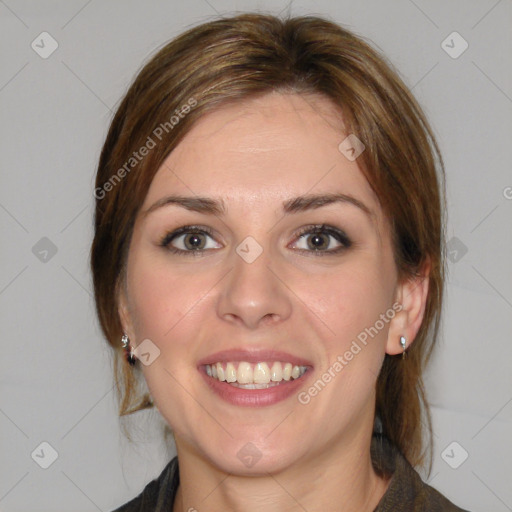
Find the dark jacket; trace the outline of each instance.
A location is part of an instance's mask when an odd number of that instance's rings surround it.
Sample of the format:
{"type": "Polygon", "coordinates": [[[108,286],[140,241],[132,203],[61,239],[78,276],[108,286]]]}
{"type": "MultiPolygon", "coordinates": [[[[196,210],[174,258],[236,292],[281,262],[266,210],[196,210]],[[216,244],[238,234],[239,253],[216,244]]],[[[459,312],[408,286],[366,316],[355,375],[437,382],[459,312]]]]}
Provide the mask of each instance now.
{"type": "MultiPolygon", "coordinates": [[[[393,475],[386,492],[373,512],[468,512],[456,506],[436,490],[422,481],[420,476],[398,450],[383,436],[379,434],[374,434],[371,447],[372,462],[376,472],[380,475],[393,475]]],[[[158,478],[149,483],[139,496],[114,511],[115,512],[172,512],[172,507],[179,483],[178,460],[175,456],[164,469],[158,478]]]]}

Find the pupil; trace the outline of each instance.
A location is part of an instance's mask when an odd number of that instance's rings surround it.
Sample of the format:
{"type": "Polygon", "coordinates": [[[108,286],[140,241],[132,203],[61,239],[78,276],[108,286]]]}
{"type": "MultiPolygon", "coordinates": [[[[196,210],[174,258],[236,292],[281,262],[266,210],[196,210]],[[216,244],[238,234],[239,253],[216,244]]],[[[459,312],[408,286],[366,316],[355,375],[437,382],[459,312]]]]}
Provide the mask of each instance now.
{"type": "Polygon", "coordinates": [[[322,235],[316,234],[317,235],[313,235],[310,239],[310,245],[314,248],[316,249],[325,247],[325,238],[322,238],[322,235]]]}
{"type": "Polygon", "coordinates": [[[202,248],[203,244],[203,243],[200,237],[196,234],[193,234],[186,238],[186,244],[188,247],[193,249],[202,248]]]}

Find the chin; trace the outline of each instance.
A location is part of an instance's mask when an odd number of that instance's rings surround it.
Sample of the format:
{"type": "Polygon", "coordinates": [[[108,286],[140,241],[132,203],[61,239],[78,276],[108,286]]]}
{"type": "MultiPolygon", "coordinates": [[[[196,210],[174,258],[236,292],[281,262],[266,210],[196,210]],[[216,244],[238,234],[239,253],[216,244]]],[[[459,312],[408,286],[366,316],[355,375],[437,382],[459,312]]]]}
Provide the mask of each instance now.
{"type": "Polygon", "coordinates": [[[224,442],[213,445],[211,439],[203,441],[202,456],[210,461],[210,463],[225,473],[248,476],[261,476],[280,472],[297,463],[303,455],[304,439],[293,440],[293,436],[297,436],[297,430],[289,436],[276,436],[276,439],[268,439],[268,431],[259,435],[248,435],[242,432],[237,436],[224,440],[224,442]]]}

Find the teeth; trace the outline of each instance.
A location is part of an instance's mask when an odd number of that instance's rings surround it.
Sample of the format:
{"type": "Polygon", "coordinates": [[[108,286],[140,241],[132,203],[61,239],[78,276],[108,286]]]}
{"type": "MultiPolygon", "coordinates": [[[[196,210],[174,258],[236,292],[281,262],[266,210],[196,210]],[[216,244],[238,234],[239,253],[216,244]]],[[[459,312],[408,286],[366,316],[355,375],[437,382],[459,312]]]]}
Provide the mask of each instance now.
{"type": "MultiPolygon", "coordinates": [[[[225,375],[226,376],[226,380],[228,383],[232,383],[236,382],[237,378],[237,372],[233,363],[228,362],[226,366],[225,375]]],[[[207,370],[209,365],[207,365],[207,370]]]]}
{"type": "Polygon", "coordinates": [[[247,362],[240,362],[238,367],[237,374],[237,379],[238,383],[242,384],[246,384],[253,383],[253,372],[252,365],[247,362]]]}
{"type": "Polygon", "coordinates": [[[253,380],[255,384],[268,384],[270,381],[270,370],[267,364],[263,362],[264,363],[259,363],[255,366],[253,374],[253,380]]]}
{"type": "Polygon", "coordinates": [[[217,363],[216,367],[217,369],[217,376],[218,380],[223,381],[225,381],[226,380],[225,375],[225,373],[221,363],[217,363]]]}
{"type": "Polygon", "coordinates": [[[260,362],[254,365],[253,364],[243,361],[238,363],[238,367],[236,367],[237,362],[229,362],[225,363],[219,362],[209,365],[204,365],[207,375],[220,381],[229,383],[234,386],[246,389],[263,389],[277,385],[284,380],[285,381],[295,380],[303,376],[307,369],[306,366],[293,365],[290,363],[282,363],[278,361],[272,363],[260,362]]]}
{"type": "Polygon", "coordinates": [[[271,371],[270,369],[271,379],[274,382],[278,382],[282,380],[283,376],[282,367],[281,363],[277,362],[272,365],[271,371]]]}
{"type": "Polygon", "coordinates": [[[277,386],[280,384],[278,383],[274,383],[270,382],[272,383],[263,384],[259,384],[255,383],[251,384],[243,384],[235,383],[231,384],[232,386],[237,387],[243,389],[265,389],[271,387],[277,386]]]}

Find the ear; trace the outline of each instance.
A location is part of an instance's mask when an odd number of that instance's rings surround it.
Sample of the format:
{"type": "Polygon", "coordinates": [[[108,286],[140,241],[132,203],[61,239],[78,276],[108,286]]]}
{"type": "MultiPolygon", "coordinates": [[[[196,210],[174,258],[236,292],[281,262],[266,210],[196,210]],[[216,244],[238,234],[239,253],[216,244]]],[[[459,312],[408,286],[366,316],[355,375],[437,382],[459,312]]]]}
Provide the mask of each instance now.
{"type": "Polygon", "coordinates": [[[133,321],[131,311],[130,313],[129,301],[128,301],[126,288],[124,285],[120,285],[118,289],[118,312],[122,327],[124,333],[128,335],[129,339],[134,339],[135,334],[133,321]]]}
{"type": "Polygon", "coordinates": [[[429,286],[429,278],[431,267],[430,257],[428,258],[422,268],[419,276],[405,280],[397,285],[395,296],[395,304],[400,305],[399,307],[392,306],[397,312],[390,322],[386,347],[386,354],[395,355],[402,353],[403,349],[399,341],[401,336],[404,336],[406,340],[406,347],[409,347],[414,340],[420,328],[424,316],[429,286]]]}

